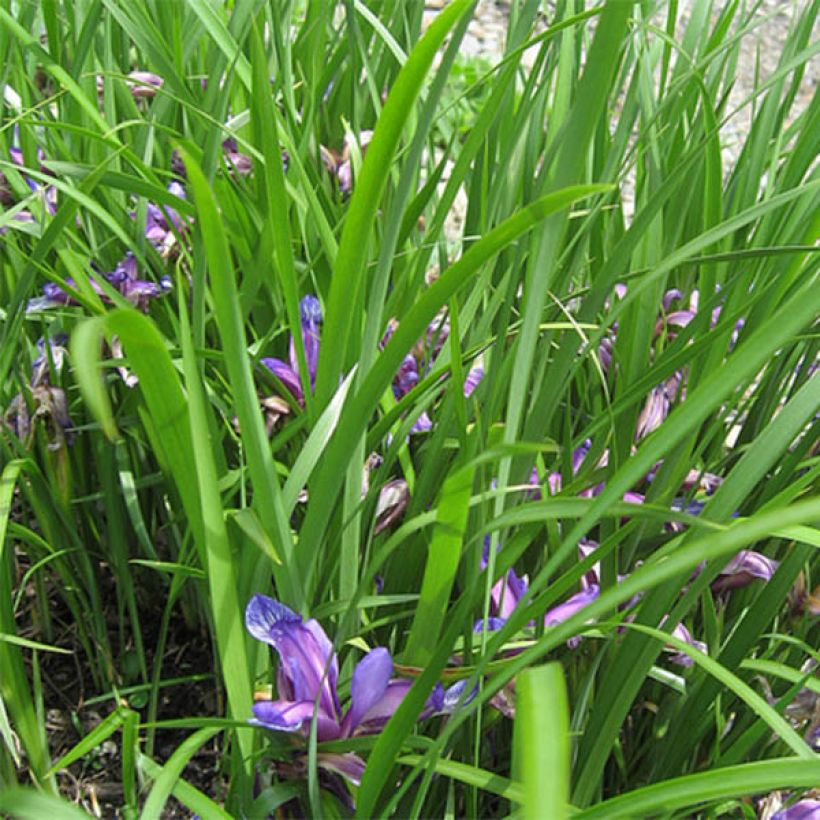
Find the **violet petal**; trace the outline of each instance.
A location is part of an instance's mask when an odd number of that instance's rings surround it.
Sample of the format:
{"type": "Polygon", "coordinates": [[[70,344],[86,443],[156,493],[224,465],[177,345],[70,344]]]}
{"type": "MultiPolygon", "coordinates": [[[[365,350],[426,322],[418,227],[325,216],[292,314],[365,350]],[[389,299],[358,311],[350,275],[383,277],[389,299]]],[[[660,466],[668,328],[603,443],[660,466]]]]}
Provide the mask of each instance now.
{"type": "Polygon", "coordinates": [[[474,632],[479,633],[485,630],[490,631],[496,631],[501,629],[506,622],[506,619],[494,616],[489,616],[486,620],[482,618],[477,620],[474,625],[473,630],[474,632]]]}
{"type": "Polygon", "coordinates": [[[368,712],[380,702],[387,690],[393,668],[392,659],[387,649],[380,647],[372,650],[359,662],[354,670],[351,685],[351,699],[350,706],[342,722],[343,735],[348,736],[354,732],[368,712]]]}
{"type": "Polygon", "coordinates": [[[382,698],[364,715],[354,733],[359,735],[364,734],[374,734],[380,732],[398,708],[412,685],[412,681],[407,679],[393,679],[389,683],[382,698]]]}
{"type": "Polygon", "coordinates": [[[484,377],[484,369],[480,367],[475,367],[469,371],[464,383],[464,396],[469,398],[484,377]]]}
{"type": "Polygon", "coordinates": [[[288,364],[281,360],[276,358],[262,358],[261,363],[270,370],[277,379],[284,385],[297,401],[301,402],[303,399],[303,392],[301,382],[298,375],[288,364]]]}
{"type": "MultiPolygon", "coordinates": [[[[300,301],[300,318],[302,339],[311,387],[315,386],[315,380],[317,371],[320,345],[319,332],[319,327],[322,321],[322,313],[320,303],[315,296],[307,295],[300,301]]],[[[289,348],[289,354],[292,368],[295,373],[299,373],[298,362],[294,342],[291,337],[289,348]]]]}
{"type": "MultiPolygon", "coordinates": [[[[679,623],[672,632],[673,636],[689,644],[703,653],[707,653],[708,649],[705,643],[695,640],[689,631],[683,623],[679,623]]],[[[677,652],[670,656],[670,661],[679,665],[686,667],[694,666],[695,662],[686,652],[677,652]]]]}
{"type": "Polygon", "coordinates": [[[528,588],[528,580],[526,576],[520,579],[511,567],[504,578],[498,579],[491,592],[491,603],[494,615],[506,620],[510,617],[528,588]]]}
{"type": "Polygon", "coordinates": [[[562,603],[545,613],[544,620],[545,627],[553,626],[564,622],[590,604],[599,596],[600,588],[597,584],[591,584],[584,590],[575,594],[562,603]]]}
{"type": "Polygon", "coordinates": [[[356,786],[359,786],[365,770],[365,762],[354,753],[319,753],[317,756],[317,765],[321,768],[333,773],[340,775],[356,786]]]}
{"type": "Polygon", "coordinates": [[[806,799],[798,802],[786,808],[779,811],[772,816],[771,820],[818,820],[820,817],[820,800],[806,799]]]}
{"type": "Polygon", "coordinates": [[[336,692],[337,662],[331,643],[317,622],[313,620],[303,623],[301,618],[284,605],[266,596],[257,594],[253,596],[246,610],[246,627],[253,637],[274,647],[280,658],[278,675],[280,694],[296,701],[313,701],[320,693],[320,709],[331,719],[337,719],[339,710],[336,692]]]}
{"type": "MultiPolygon", "coordinates": [[[[255,716],[254,724],[274,731],[289,732],[309,731],[315,710],[315,705],[313,701],[292,701],[278,700],[276,701],[261,701],[254,704],[252,708],[255,716]]],[[[340,735],[340,729],[337,723],[319,710],[316,714],[317,724],[317,736],[320,741],[338,739],[340,735]]]]}

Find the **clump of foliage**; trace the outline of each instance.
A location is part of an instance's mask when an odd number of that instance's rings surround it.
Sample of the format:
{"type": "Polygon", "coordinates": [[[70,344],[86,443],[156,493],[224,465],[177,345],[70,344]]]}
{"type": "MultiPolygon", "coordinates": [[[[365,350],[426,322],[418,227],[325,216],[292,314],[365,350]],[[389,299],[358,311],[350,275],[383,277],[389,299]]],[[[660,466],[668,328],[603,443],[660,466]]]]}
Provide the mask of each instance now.
{"type": "Polygon", "coordinates": [[[73,816],[61,776],[113,741],[122,816],[158,817],[171,797],[201,816],[578,816],[796,815],[817,810],[818,756],[818,407],[818,97],[797,109],[819,2],[806,2],[795,16],[777,69],[736,106],[731,95],[738,57],[761,21],[745,4],[700,4],[684,24],[676,3],[558,2],[543,28],[537,2],[512,3],[504,59],[474,71],[458,52],[475,2],[453,0],[422,33],[422,2],[56,2],[0,7],[3,121],[0,131],[0,470],[0,813],[73,816]],[[722,155],[722,126],[750,110],[751,130],[735,159],[722,155]],[[220,760],[208,782],[182,771],[212,741],[220,760]],[[57,747],[45,714],[56,706],[73,715],[74,727],[57,747]],[[458,192],[467,195],[461,242],[444,238],[458,192]],[[197,644],[196,669],[177,667],[179,657],[197,644]],[[95,726],[81,720],[90,701],[103,711],[95,726]]]}

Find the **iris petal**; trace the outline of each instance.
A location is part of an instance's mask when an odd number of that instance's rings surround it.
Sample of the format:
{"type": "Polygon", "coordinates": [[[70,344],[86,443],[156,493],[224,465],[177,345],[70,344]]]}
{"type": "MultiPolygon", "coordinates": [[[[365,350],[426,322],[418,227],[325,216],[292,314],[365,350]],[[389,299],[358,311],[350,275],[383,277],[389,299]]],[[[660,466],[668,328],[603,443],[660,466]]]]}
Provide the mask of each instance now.
{"type": "Polygon", "coordinates": [[[273,374],[289,391],[297,401],[302,401],[303,397],[303,392],[301,382],[298,373],[293,370],[288,364],[281,360],[276,358],[262,358],[261,363],[270,370],[273,374]]]}
{"type": "Polygon", "coordinates": [[[393,663],[389,652],[384,648],[376,648],[367,654],[358,664],[354,670],[351,685],[351,702],[350,707],[343,721],[343,731],[346,736],[352,734],[368,713],[372,709],[381,701],[387,691],[393,668],[393,663]]]}
{"type": "Polygon", "coordinates": [[[393,679],[387,686],[380,700],[373,705],[362,717],[358,725],[353,731],[357,734],[372,734],[380,732],[398,708],[412,685],[412,681],[405,679],[393,679]]]}
{"type": "Polygon", "coordinates": [[[252,636],[275,647],[280,659],[279,676],[280,694],[285,694],[297,701],[312,701],[319,695],[320,710],[333,720],[337,720],[339,711],[336,693],[337,664],[332,645],[316,621],[302,622],[301,618],[284,605],[264,595],[254,595],[246,610],[246,625],[252,636]]]}
{"type": "Polygon", "coordinates": [[[598,596],[600,592],[600,587],[595,584],[590,584],[586,589],[572,596],[563,603],[550,610],[545,614],[544,621],[546,627],[557,625],[564,622],[594,601],[598,596]]]}
{"type": "MultiPolygon", "coordinates": [[[[278,700],[276,701],[264,701],[253,704],[253,710],[256,724],[271,730],[292,733],[302,731],[308,732],[316,708],[313,701],[294,701],[278,700]]],[[[340,733],[339,724],[319,711],[316,713],[317,725],[317,736],[319,741],[339,739],[340,733]]]]}

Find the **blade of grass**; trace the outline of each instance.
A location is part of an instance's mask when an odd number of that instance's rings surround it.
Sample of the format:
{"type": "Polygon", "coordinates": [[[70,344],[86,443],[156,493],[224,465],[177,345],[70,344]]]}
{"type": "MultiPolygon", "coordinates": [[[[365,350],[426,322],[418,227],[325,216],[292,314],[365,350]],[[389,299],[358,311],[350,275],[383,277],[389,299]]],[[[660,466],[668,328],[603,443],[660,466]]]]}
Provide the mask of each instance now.
{"type": "MultiPolygon", "coordinates": [[[[159,820],[163,809],[168,799],[177,787],[184,783],[180,779],[183,770],[192,758],[208,740],[221,731],[221,727],[205,727],[193,733],[178,746],[164,765],[152,774],[154,782],[143,807],[141,815],[142,820],[159,820]]],[[[147,758],[140,755],[139,764],[142,769],[147,758]]],[[[210,816],[216,816],[213,811],[209,811],[210,816]]],[[[224,813],[217,816],[223,817],[228,816],[224,813]]]]}
{"type": "MultiPolygon", "coordinates": [[[[230,717],[239,721],[251,714],[252,688],[244,625],[244,602],[240,601],[235,558],[230,544],[211,445],[208,411],[193,346],[186,306],[183,301],[180,305],[180,324],[184,371],[198,492],[202,507],[202,520],[207,558],[207,571],[213,619],[223,678],[227,691],[230,717]]],[[[253,750],[253,735],[249,732],[238,734],[236,738],[245,778],[238,778],[237,786],[242,799],[252,776],[251,761],[253,750]]],[[[157,816],[171,788],[163,786],[165,798],[157,797],[157,816]]],[[[149,795],[144,815],[151,800],[149,795]]],[[[159,777],[155,789],[159,786],[159,777]]]]}
{"type": "Polygon", "coordinates": [[[558,663],[527,669],[516,680],[516,701],[514,755],[514,770],[518,772],[523,786],[523,796],[519,802],[524,816],[556,820],[569,816],[570,748],[568,701],[562,668],[558,663]]]}
{"type": "Polygon", "coordinates": [[[644,816],[692,808],[702,803],[731,797],[758,794],[776,789],[812,788],[820,779],[820,761],[809,761],[790,758],[783,758],[733,766],[690,775],[650,785],[602,802],[572,816],[583,820],[644,816]]]}
{"type": "Polygon", "coordinates": [[[471,465],[450,474],[445,481],[436,509],[436,523],[431,541],[419,599],[403,656],[403,663],[424,667],[432,654],[432,647],[436,645],[443,625],[461,554],[475,470],[471,465]]]}
{"type": "MultiPolygon", "coordinates": [[[[199,216],[198,222],[207,258],[214,299],[214,309],[222,340],[226,366],[233,391],[252,484],[255,489],[254,504],[260,519],[283,559],[283,567],[272,566],[279,596],[299,610],[304,604],[303,583],[293,564],[293,542],[283,503],[281,489],[269,448],[268,441],[253,382],[240,312],[236,281],[229,247],[214,195],[201,170],[187,151],[180,149],[185,161],[199,216]]],[[[204,288],[206,281],[203,270],[197,275],[197,285],[204,288]]]]}

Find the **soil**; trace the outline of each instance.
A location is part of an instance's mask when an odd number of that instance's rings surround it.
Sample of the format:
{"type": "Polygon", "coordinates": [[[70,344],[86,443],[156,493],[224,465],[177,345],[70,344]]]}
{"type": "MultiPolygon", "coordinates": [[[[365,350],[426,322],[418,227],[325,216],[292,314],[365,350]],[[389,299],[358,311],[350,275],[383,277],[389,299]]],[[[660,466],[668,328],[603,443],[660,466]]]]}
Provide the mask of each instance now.
{"type": "MultiPolygon", "coordinates": [[[[70,650],[71,654],[40,653],[39,660],[49,746],[53,759],[58,760],[114,711],[118,702],[116,696],[94,697],[99,689],[89,677],[84,650],[77,638],[77,629],[70,612],[54,585],[46,592],[54,633],[48,638],[32,626],[20,632],[23,637],[70,650]]],[[[208,637],[190,629],[180,615],[172,618],[163,656],[161,679],[194,678],[187,683],[160,688],[157,721],[182,718],[209,717],[224,713],[212,672],[214,666],[213,653],[208,637]]],[[[121,780],[122,764],[120,749],[121,734],[117,731],[91,752],[59,773],[58,782],[62,794],[94,817],[113,818],[122,816],[123,792],[121,780]]],[[[183,772],[186,781],[217,801],[224,794],[225,784],[219,768],[222,758],[221,735],[217,735],[194,756],[183,772]]],[[[116,680],[120,703],[139,712],[142,722],[148,719],[147,693],[138,673],[130,687],[126,681],[116,680]]],[[[157,729],[151,758],[160,764],[166,761],[193,729],[157,729]]],[[[160,611],[153,619],[142,623],[148,673],[152,671],[160,628],[160,611]]],[[[36,624],[34,589],[26,588],[20,623],[36,624]]],[[[187,818],[193,815],[171,797],[162,816],[166,818],[187,818]]],[[[113,607],[104,612],[111,637],[118,634],[119,615],[113,607]]],[[[102,578],[100,584],[104,601],[117,601],[112,579],[102,578]]],[[[129,664],[124,656],[133,654],[133,646],[125,645],[113,665],[115,669],[127,668],[129,664]]],[[[21,574],[27,569],[25,556],[18,557],[21,574]]],[[[143,800],[151,784],[146,782],[140,796],[143,800]]],[[[143,618],[153,610],[145,606],[140,608],[143,618]]]]}

